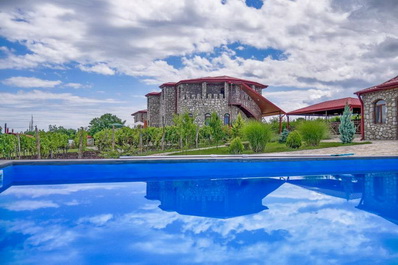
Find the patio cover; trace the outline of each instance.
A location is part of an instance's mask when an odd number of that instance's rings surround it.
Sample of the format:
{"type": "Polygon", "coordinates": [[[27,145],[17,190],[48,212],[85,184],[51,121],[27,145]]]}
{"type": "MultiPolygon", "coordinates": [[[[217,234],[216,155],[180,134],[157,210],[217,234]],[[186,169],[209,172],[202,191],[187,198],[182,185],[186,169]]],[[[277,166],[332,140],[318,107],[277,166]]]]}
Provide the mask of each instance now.
{"type": "Polygon", "coordinates": [[[345,106],[347,103],[352,110],[354,114],[361,114],[361,104],[359,99],[350,97],[346,97],[348,98],[344,98],[327,101],[316,104],[296,110],[287,113],[287,115],[315,116],[325,116],[342,115],[345,106]]]}

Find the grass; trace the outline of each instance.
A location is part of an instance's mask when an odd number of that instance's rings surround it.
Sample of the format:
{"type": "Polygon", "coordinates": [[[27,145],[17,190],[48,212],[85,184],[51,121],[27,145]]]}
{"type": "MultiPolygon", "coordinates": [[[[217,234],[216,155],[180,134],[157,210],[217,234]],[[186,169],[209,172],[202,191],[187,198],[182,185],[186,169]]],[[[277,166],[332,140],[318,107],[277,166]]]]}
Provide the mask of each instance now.
{"type": "MultiPolygon", "coordinates": [[[[309,150],[327,148],[331,147],[348,146],[367,144],[369,144],[372,142],[358,142],[347,144],[343,144],[339,142],[322,142],[317,146],[303,146],[297,149],[288,148],[285,144],[281,144],[277,142],[272,142],[267,144],[264,153],[287,152],[295,151],[300,150],[309,150]]],[[[220,147],[218,148],[212,148],[208,149],[200,150],[185,151],[171,154],[172,155],[229,155],[228,147],[220,147]]],[[[242,154],[254,154],[253,150],[244,150],[242,154]]]]}

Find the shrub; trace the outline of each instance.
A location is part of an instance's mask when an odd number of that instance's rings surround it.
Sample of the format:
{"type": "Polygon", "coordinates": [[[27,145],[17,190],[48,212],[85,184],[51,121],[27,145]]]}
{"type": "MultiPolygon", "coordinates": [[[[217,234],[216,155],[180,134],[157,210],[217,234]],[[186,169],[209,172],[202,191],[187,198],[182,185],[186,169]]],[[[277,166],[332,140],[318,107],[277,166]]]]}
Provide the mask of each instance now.
{"type": "Polygon", "coordinates": [[[246,138],[249,142],[252,150],[257,153],[259,152],[263,152],[267,143],[271,138],[272,134],[270,126],[267,125],[261,122],[252,120],[252,121],[247,122],[243,129],[243,132],[246,138]]]}
{"type": "Polygon", "coordinates": [[[285,128],[280,135],[278,141],[280,143],[286,143],[287,138],[290,132],[285,128]]]}
{"type": "Polygon", "coordinates": [[[234,154],[241,154],[243,152],[244,148],[244,147],[240,138],[238,136],[231,141],[229,148],[229,153],[234,154]]]}
{"type": "Polygon", "coordinates": [[[111,150],[112,142],[112,129],[105,129],[103,130],[98,132],[94,135],[95,143],[98,148],[99,151],[109,151],[111,150]]]}
{"type": "Polygon", "coordinates": [[[238,113],[237,117],[233,124],[232,125],[232,135],[234,138],[243,136],[242,135],[242,129],[244,126],[245,121],[243,119],[240,113],[238,113]]]}
{"type": "Polygon", "coordinates": [[[340,139],[343,144],[350,143],[351,143],[354,138],[355,133],[356,131],[355,126],[351,119],[352,119],[352,111],[351,111],[349,106],[346,104],[341,120],[339,127],[340,137],[340,139]]]}
{"type": "Polygon", "coordinates": [[[299,125],[298,130],[304,141],[307,145],[312,146],[318,146],[322,138],[323,139],[327,134],[329,129],[327,124],[323,121],[319,120],[315,120],[311,121],[307,121],[303,122],[299,125]]]}
{"type": "Polygon", "coordinates": [[[292,131],[287,137],[286,142],[286,146],[292,148],[296,148],[294,149],[301,147],[302,143],[302,139],[300,135],[297,131],[292,131]]]}

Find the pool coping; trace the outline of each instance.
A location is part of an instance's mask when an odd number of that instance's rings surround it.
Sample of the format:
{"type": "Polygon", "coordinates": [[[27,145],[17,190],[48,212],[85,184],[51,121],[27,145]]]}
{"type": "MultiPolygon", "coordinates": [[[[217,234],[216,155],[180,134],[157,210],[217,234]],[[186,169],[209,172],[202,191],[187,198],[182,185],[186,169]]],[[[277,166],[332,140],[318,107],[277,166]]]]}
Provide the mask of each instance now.
{"type": "Polygon", "coordinates": [[[117,159],[52,159],[30,160],[0,160],[0,168],[16,165],[54,165],[77,164],[122,164],[144,162],[152,163],[161,162],[179,162],[200,161],[204,162],[225,161],[297,161],[320,160],[349,160],[372,159],[398,159],[398,156],[351,156],[315,155],[270,155],[194,155],[190,156],[144,156],[124,157],[117,159]]]}

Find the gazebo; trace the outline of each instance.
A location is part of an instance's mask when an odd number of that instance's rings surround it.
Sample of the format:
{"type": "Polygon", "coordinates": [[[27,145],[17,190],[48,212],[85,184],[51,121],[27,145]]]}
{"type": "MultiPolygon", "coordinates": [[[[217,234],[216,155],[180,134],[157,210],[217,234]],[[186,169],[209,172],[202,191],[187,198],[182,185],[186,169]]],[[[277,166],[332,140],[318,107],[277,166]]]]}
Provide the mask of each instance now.
{"type": "MultiPolygon", "coordinates": [[[[287,113],[287,118],[289,123],[289,116],[302,116],[309,117],[314,116],[327,118],[333,116],[342,116],[346,103],[350,107],[353,113],[354,114],[361,115],[361,103],[359,99],[350,97],[326,101],[295,110],[287,113]]],[[[339,122],[331,123],[331,129],[337,133],[338,129],[339,122]]],[[[356,128],[357,133],[360,133],[360,121],[354,121],[356,128]]]]}

